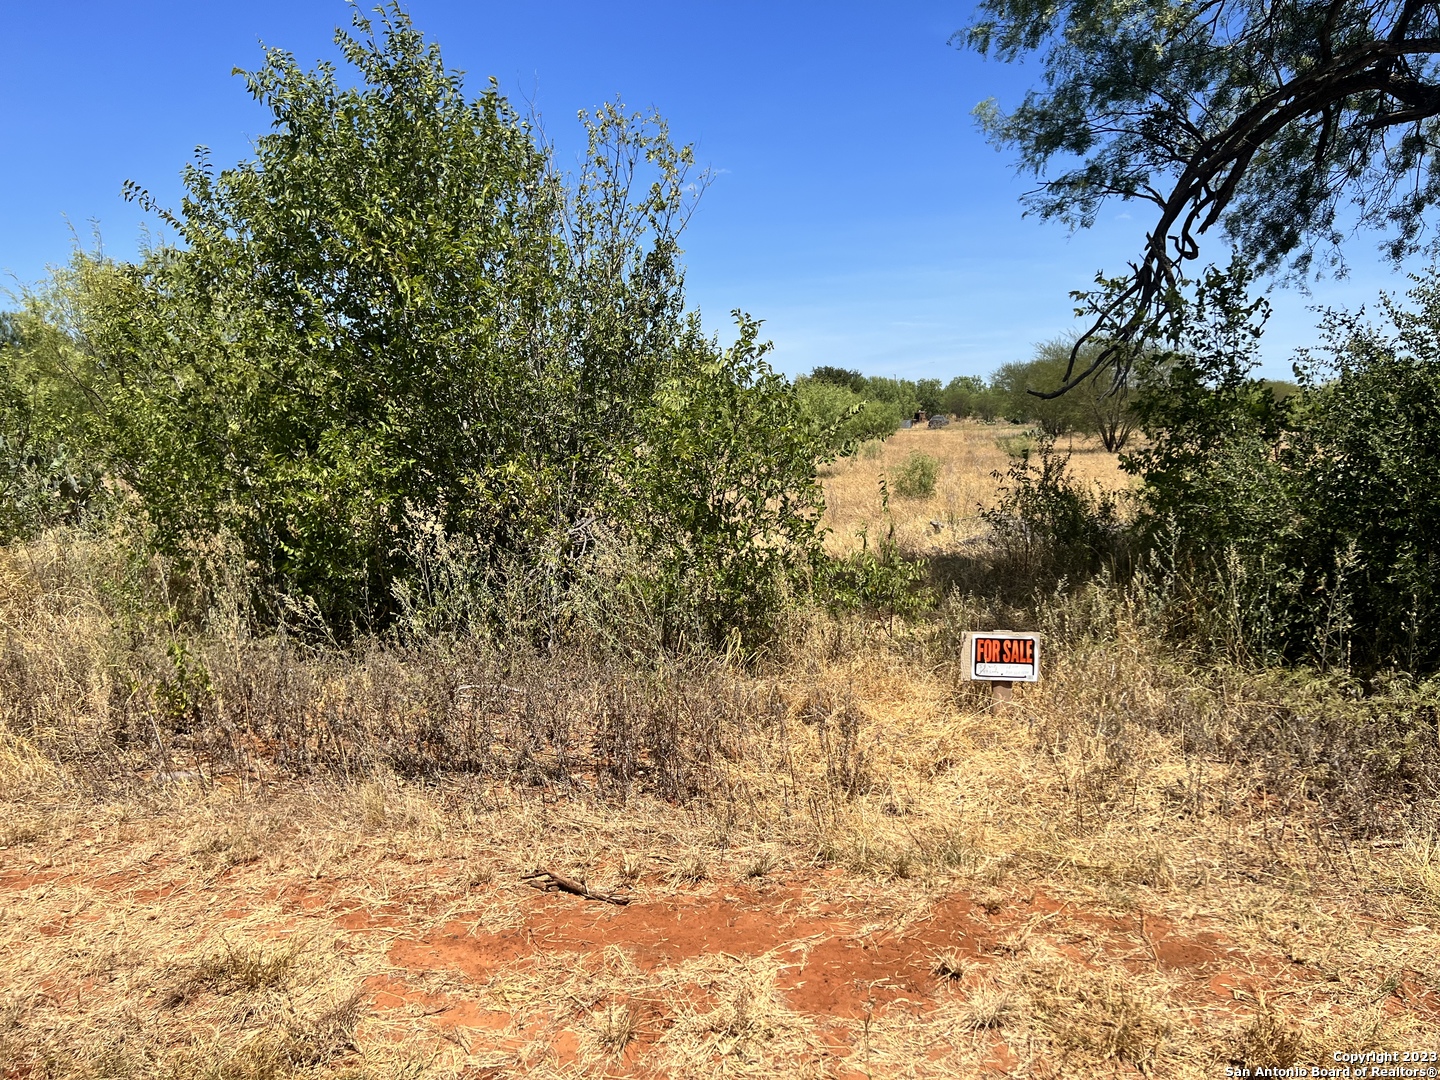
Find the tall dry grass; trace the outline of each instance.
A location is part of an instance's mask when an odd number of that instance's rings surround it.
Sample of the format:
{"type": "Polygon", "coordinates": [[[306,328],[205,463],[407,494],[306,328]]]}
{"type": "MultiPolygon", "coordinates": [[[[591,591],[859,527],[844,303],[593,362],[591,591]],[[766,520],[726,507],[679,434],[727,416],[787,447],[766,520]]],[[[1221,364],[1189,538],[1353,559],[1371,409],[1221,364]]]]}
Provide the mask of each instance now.
{"type": "MultiPolygon", "coordinates": [[[[993,504],[997,473],[1024,434],[979,424],[899,433],[874,455],[846,459],[826,481],[832,528],[880,523],[879,478],[919,445],[944,463],[932,500],[890,500],[896,534],[916,538],[910,553],[965,565],[934,612],[907,625],[796,608],[785,640],[762,658],[615,648],[602,632],[603,610],[579,622],[593,630],[552,646],[528,637],[403,634],[339,644],[287,632],[251,633],[243,616],[244,583],[224,549],[183,580],[120,534],[104,537],[59,532],[0,554],[0,768],[14,783],[70,783],[99,788],[140,777],[318,775],[357,780],[377,772],[405,777],[468,775],[565,792],[623,799],[638,793],[678,802],[733,803],[736,786],[782,788],[805,768],[817,768],[825,803],[865,793],[870,749],[855,708],[835,696],[829,672],[877,662],[911,664],[968,710],[985,704],[959,675],[961,635],[968,629],[1002,626],[1043,632],[1047,678],[1028,693],[1068,731],[1081,716],[1116,762],[1129,753],[1110,733],[1135,729],[1173,740],[1180,755],[1224,760],[1247,787],[1321,806],[1347,828],[1385,831],[1437,795],[1435,688],[1398,677],[1369,694],[1339,673],[1265,671],[1203,661],[1165,644],[1166,604],[1141,573],[1129,583],[1041,581],[1028,592],[976,513],[960,518],[954,531],[927,515],[938,505],[993,504]]],[[[1124,485],[1113,458],[1078,448],[1070,458],[1082,484],[1124,485]]]]}

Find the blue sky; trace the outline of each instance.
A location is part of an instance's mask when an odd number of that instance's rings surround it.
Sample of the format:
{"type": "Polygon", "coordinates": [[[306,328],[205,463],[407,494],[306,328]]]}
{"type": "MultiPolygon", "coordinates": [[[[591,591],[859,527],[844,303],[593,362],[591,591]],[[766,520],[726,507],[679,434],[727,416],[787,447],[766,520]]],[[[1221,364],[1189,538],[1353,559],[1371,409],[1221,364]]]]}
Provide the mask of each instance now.
{"type": "MultiPolygon", "coordinates": [[[[1018,197],[1029,184],[977,133],[969,110],[986,96],[1016,102],[1037,69],[985,61],[947,43],[970,15],[968,3],[597,3],[410,0],[408,12],[477,91],[492,74],[517,104],[533,103],[562,154],[577,146],[575,112],[619,96],[630,106],[658,108],[716,176],[687,234],[688,293],[713,328],[722,329],[736,306],[764,319],[777,366],[794,375],[824,362],[907,378],[986,373],[1072,326],[1070,290],[1087,287],[1098,269],[1117,272],[1139,247],[1146,222],[1143,208],[1114,205],[1094,229],[1071,236],[1062,226],[1022,217],[1018,197]]],[[[131,258],[140,243],[147,217],[119,197],[122,182],[133,178],[169,206],[179,201],[179,171],[199,143],[223,166],[245,157],[268,119],[230,70],[260,66],[262,42],[292,51],[303,64],[335,56],[331,34],[350,14],[339,0],[102,3],[62,0],[41,4],[4,0],[0,62],[0,271],[31,283],[69,255],[73,230],[88,244],[93,221],[109,255],[131,258]]],[[[1279,290],[1264,352],[1266,373],[1286,377],[1293,348],[1314,341],[1312,304],[1356,306],[1402,285],[1363,236],[1347,247],[1351,278],[1318,283],[1310,296],[1279,290]]]]}

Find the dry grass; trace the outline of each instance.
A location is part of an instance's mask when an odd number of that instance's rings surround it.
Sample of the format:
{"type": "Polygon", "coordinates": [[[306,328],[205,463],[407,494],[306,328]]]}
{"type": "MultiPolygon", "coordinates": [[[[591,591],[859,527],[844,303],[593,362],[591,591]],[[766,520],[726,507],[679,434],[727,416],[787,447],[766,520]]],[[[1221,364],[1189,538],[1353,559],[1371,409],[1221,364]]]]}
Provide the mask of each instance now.
{"type": "MultiPolygon", "coordinates": [[[[958,552],[984,534],[977,510],[994,505],[997,486],[994,473],[1004,473],[1029,441],[1023,429],[1007,423],[960,422],[938,429],[919,428],[899,431],[894,436],[832,466],[824,476],[828,545],[834,554],[845,554],[858,549],[862,529],[873,539],[884,526],[879,478],[894,476],[911,454],[919,451],[938,461],[938,474],[934,495],[923,499],[899,498],[892,492],[889,505],[897,543],[907,551],[941,554],[958,552]]],[[[1070,471],[1081,483],[1098,483],[1112,492],[1130,488],[1134,479],[1119,469],[1116,456],[1105,452],[1096,439],[1086,436],[1062,439],[1057,449],[1071,452],[1070,471]]]]}
{"type": "MultiPolygon", "coordinates": [[[[1193,669],[1162,650],[1134,604],[1103,589],[1055,599],[1046,611],[1047,673],[1002,712],[958,677],[956,637],[975,610],[957,598],[942,619],[880,633],[867,620],[813,616],[772,664],[747,667],[715,661],[629,666],[586,656],[497,652],[477,645],[313,651],[211,627],[187,634],[188,683],[157,630],[120,617],[86,583],[98,556],[53,540],[0,558],[0,1077],[265,1080],[274,1077],[732,1076],[736,1077],[1219,1076],[1229,1062],[1323,1064],[1333,1050],[1429,1048],[1440,1020],[1440,886],[1432,764],[1421,704],[1356,702],[1340,687],[1267,675],[1193,669]],[[624,908],[527,888],[521,876],[541,866],[632,898],[624,908]],[[1389,755],[1402,728],[1418,743],[1389,755]]],[[[946,462],[934,503],[894,509],[902,527],[930,537],[929,517],[953,498],[962,540],[1004,460],[999,428],[904,432],[946,462]]],[[[898,443],[835,472],[837,534],[869,513],[858,493],[912,446],[898,443]]],[[[1114,464],[1076,454],[1098,479],[1114,464]]]]}

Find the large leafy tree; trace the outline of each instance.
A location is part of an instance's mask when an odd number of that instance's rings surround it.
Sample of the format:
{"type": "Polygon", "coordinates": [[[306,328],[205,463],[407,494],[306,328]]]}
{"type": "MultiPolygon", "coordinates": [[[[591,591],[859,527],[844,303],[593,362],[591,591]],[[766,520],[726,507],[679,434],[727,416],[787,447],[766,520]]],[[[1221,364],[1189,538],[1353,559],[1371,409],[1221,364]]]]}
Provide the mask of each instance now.
{"type": "MultiPolygon", "coordinates": [[[[1038,397],[1029,391],[1034,387],[1054,386],[1063,381],[1073,345],[1071,337],[1061,337],[1039,344],[1031,361],[1004,364],[993,376],[993,393],[1012,419],[1034,421],[1050,437],[1076,432],[1098,435],[1107,450],[1117,452],[1123,449],[1136,426],[1130,399],[1136,373],[1125,370],[1118,379],[1095,375],[1065,395],[1054,397],[1038,397]]],[[[1106,343],[1096,341],[1084,348],[1079,357],[1082,363],[1091,359],[1106,343]]]]}
{"type": "Polygon", "coordinates": [[[1388,254],[1398,260],[1420,245],[1426,211],[1440,196],[1436,151],[1440,110],[1440,2],[1426,0],[981,0],[978,19],[956,37],[982,53],[1008,60],[1039,54],[1044,82],[1008,113],[990,100],[976,111],[996,143],[1018,150],[1020,167],[1041,179],[1029,198],[1032,211],[1086,227],[1108,199],[1150,202],[1154,221],[1128,274],[1106,280],[1089,301],[1093,322],[1089,333],[1075,344],[1058,394],[1107,365],[1125,366],[1124,345],[1153,331],[1184,283],[1184,264],[1198,256],[1201,236],[1216,226],[1260,269],[1308,271],[1317,251],[1337,257],[1345,222],[1385,232],[1388,254]],[[1086,342],[1096,336],[1110,343],[1081,362],[1086,342]]]}
{"type": "Polygon", "coordinates": [[[793,409],[793,391],[770,373],[748,322],[737,353],[699,336],[685,312],[679,238],[697,191],[689,148],[674,146],[662,121],[608,106],[585,118],[590,147],[576,176],[561,175],[541,141],[492,84],[474,98],[397,6],[335,38],[356,79],[351,86],[328,64],[308,70],[275,49],[245,82],[273,119],[250,161],[217,171],[204,154],[186,171],[183,204],[169,212],[132,186],[178,233],[136,266],[79,258],[74,274],[83,314],[76,333],[95,362],[99,434],[118,476],[142,499],[160,546],[179,553],[220,532],[236,537],[270,597],[306,597],[334,625],[382,621],[424,588],[424,553],[437,535],[465,555],[465,572],[491,588],[560,597],[599,543],[631,547],[667,604],[708,573],[726,580],[732,608],[693,623],[714,634],[765,607],[765,580],[808,559],[815,548],[814,456],[788,455],[779,469],[712,454],[712,484],[694,482],[691,448],[721,439],[759,448],[793,409]],[[699,421],[709,403],[729,421],[699,421]]]}
{"type": "Polygon", "coordinates": [[[401,12],[390,12],[381,36],[357,14],[358,35],[338,34],[337,41],[360,83],[346,87],[329,64],[306,71],[285,51],[268,49],[265,66],[244,76],[252,95],[272,114],[272,129],[256,141],[254,160],[216,171],[205,154],[185,170],[186,195],[178,212],[166,211],[133,186],[130,193],[174,226],[179,243],[158,248],[139,266],[89,272],[87,336],[110,378],[108,432],[120,473],[144,499],[163,545],[173,547],[221,528],[239,537],[266,577],[339,617],[383,607],[405,548],[405,515],[439,515],[446,529],[463,529],[507,547],[555,508],[536,460],[533,384],[558,364],[546,319],[561,289],[560,196],[528,131],[493,86],[473,100],[401,12]]]}

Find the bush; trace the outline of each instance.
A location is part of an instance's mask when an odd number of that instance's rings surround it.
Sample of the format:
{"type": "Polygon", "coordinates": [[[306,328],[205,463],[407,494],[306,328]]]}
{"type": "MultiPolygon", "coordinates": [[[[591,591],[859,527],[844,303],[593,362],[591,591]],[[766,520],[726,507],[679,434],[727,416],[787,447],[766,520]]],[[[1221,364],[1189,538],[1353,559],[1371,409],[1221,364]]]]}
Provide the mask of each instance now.
{"type": "Polygon", "coordinates": [[[998,504],[981,514],[993,531],[1004,574],[1024,580],[1029,587],[1045,584],[1045,579],[1117,569],[1127,549],[1126,537],[1115,498],[1098,485],[1091,489],[1081,486],[1068,472],[1069,454],[1056,453],[1052,435],[1036,435],[1033,447],[1026,446],[1005,475],[995,474],[1002,482],[998,504]]]}
{"type": "Polygon", "coordinates": [[[716,601],[713,613],[683,617],[711,633],[735,619],[749,632],[817,555],[815,467],[828,448],[799,438],[795,392],[769,369],[747,320],[733,351],[703,338],[686,312],[677,236],[693,199],[690,148],[674,146],[662,121],[607,105],[586,120],[590,148],[577,177],[561,177],[546,148],[493,85],[473,99],[396,6],[383,13],[383,34],[357,13],[358,35],[336,35],[358,78],[351,89],[325,64],[308,73],[277,49],[247,79],[251,94],[274,115],[270,132],[255,141],[255,159],[217,172],[203,155],[186,173],[182,209],[163,212],[137,187],[129,193],[178,230],[179,244],[156,247],[136,266],[80,256],[64,282],[79,314],[72,339],[90,361],[100,406],[91,428],[115,476],[142,501],[159,551],[178,558],[215,535],[235,537],[253,568],[261,608],[273,620],[298,601],[336,631],[391,625],[402,611],[441,613],[417,556],[437,535],[465,553],[465,588],[476,596],[521,595],[562,617],[572,591],[606,550],[626,553],[630,578],[649,603],[692,605],[697,595],[716,601]]]}
{"type": "Polygon", "coordinates": [[[905,498],[928,498],[934,494],[938,472],[938,461],[920,451],[912,451],[896,472],[893,482],[893,487],[897,496],[905,498]]]}
{"type": "Polygon", "coordinates": [[[75,420],[88,410],[77,371],[68,362],[67,338],[48,322],[42,297],[31,297],[24,312],[0,314],[0,544],[33,537],[48,527],[79,523],[103,493],[99,465],[87,449],[75,420]]]}
{"type": "Polygon", "coordinates": [[[723,351],[701,336],[698,319],[693,320],[679,352],[684,359],[642,415],[645,436],[628,455],[618,455],[620,493],[612,505],[612,527],[637,553],[638,584],[649,610],[658,613],[664,638],[717,641],[732,633],[750,642],[769,635],[771,617],[784,609],[793,590],[805,586],[823,561],[818,530],[824,495],[816,481],[817,450],[808,427],[797,414],[794,388],[764,361],[771,345],[758,341],[759,323],[735,313],[740,331],[735,345],[723,351]]]}
{"type": "MultiPolygon", "coordinates": [[[[1440,521],[1440,272],[1433,270],[1410,291],[1416,309],[1406,311],[1387,297],[1381,305],[1395,333],[1337,318],[1330,323],[1329,364],[1314,364],[1307,374],[1308,385],[1291,409],[1288,439],[1281,446],[1280,458],[1303,514],[1303,528],[1295,538],[1295,561],[1319,570],[1307,583],[1323,593],[1327,578],[1332,593],[1344,589],[1352,652],[1365,664],[1397,663],[1412,670],[1440,665],[1440,543],[1435,524],[1440,521]]],[[[1334,618],[1333,607],[1316,618],[1334,618]]]]}
{"type": "Polygon", "coordinates": [[[887,438],[900,427],[902,416],[893,403],[867,398],[863,393],[816,377],[804,377],[796,381],[796,399],[801,416],[812,431],[812,440],[827,453],[849,454],[868,441],[887,438]]]}
{"type": "Polygon", "coordinates": [[[1178,630],[1199,634],[1257,661],[1285,660],[1376,669],[1393,665],[1425,671],[1440,665],[1435,597],[1440,596],[1440,553],[1433,524],[1440,515],[1440,276],[1433,270],[1410,293],[1415,308],[1406,310],[1387,298],[1381,303],[1393,332],[1337,316],[1328,323],[1325,363],[1307,355],[1301,392],[1280,400],[1267,383],[1250,377],[1264,310],[1243,300],[1244,278],[1211,274],[1199,296],[1199,313],[1138,402],[1151,446],[1130,456],[1127,466],[1145,477],[1143,524],[1177,599],[1178,630]]]}
{"type": "Polygon", "coordinates": [[[882,476],[880,483],[883,529],[873,543],[866,527],[860,529],[861,550],[841,559],[832,561],[828,568],[827,589],[831,603],[838,608],[865,609],[883,615],[892,626],[897,616],[914,616],[934,603],[934,592],[926,583],[927,570],[923,562],[902,552],[895,538],[895,524],[890,509],[889,487],[882,476]]]}

